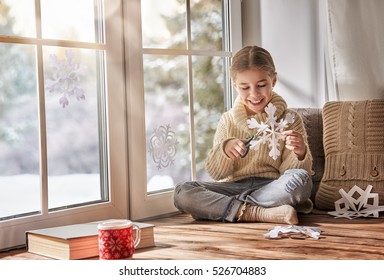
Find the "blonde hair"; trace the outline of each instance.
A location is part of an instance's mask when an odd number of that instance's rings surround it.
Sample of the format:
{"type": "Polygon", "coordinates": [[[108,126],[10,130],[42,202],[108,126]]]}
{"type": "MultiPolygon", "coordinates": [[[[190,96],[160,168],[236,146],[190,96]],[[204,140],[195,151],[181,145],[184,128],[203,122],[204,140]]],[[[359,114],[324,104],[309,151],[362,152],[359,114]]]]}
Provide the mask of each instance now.
{"type": "Polygon", "coordinates": [[[232,64],[230,70],[232,82],[236,82],[236,77],[238,73],[246,70],[257,69],[266,71],[272,78],[276,73],[275,66],[271,55],[268,51],[263,48],[256,46],[246,46],[240,50],[233,56],[232,60],[232,64]]]}

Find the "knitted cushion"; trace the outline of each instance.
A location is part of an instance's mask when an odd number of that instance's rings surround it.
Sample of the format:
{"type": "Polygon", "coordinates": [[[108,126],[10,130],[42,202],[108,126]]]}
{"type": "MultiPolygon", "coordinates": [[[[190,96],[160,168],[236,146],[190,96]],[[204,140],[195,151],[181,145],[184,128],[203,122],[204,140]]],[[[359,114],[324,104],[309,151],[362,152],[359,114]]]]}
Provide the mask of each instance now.
{"type": "Polygon", "coordinates": [[[319,189],[316,195],[315,203],[318,208],[326,210],[334,210],[334,202],[341,197],[339,189],[343,189],[347,192],[356,185],[364,190],[369,184],[373,186],[372,193],[379,193],[379,205],[384,205],[384,99],[379,99],[375,100],[350,102],[344,101],[336,101],[325,103],[323,110],[324,140],[325,164],[324,174],[320,184],[319,189]]]}
{"type": "Polygon", "coordinates": [[[324,170],[324,160],[323,137],[323,130],[322,109],[318,108],[293,108],[301,117],[303,121],[305,129],[306,129],[309,148],[311,152],[313,160],[313,169],[315,173],[312,177],[313,185],[312,193],[311,198],[314,202],[315,196],[319,187],[320,182],[322,178],[324,170]]]}

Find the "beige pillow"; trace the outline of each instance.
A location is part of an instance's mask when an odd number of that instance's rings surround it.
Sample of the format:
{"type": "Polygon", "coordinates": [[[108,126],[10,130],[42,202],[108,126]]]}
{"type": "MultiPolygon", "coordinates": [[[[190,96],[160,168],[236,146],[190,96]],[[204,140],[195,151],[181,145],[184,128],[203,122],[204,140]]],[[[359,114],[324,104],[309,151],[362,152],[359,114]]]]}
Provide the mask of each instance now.
{"type": "Polygon", "coordinates": [[[379,193],[379,205],[384,205],[384,98],[375,100],[350,102],[344,101],[334,101],[326,103],[323,108],[323,124],[324,128],[323,141],[325,157],[325,165],[324,172],[315,201],[316,207],[326,210],[334,210],[335,207],[334,202],[342,197],[338,191],[342,188],[347,192],[356,185],[364,190],[369,185],[373,185],[372,193],[379,193]]]}

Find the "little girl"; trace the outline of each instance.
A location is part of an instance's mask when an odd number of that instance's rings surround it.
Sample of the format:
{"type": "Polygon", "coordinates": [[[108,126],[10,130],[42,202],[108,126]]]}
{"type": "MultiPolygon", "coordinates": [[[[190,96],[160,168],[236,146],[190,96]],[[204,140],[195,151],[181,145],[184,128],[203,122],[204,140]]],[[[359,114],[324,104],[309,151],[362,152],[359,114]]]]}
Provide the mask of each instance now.
{"type": "Polygon", "coordinates": [[[272,90],[277,80],[277,75],[272,57],[268,51],[260,47],[254,46],[248,46],[240,50],[232,59],[231,72],[231,81],[239,94],[232,109],[222,115],[216,131],[212,147],[205,162],[205,170],[216,182],[201,182],[195,181],[178,184],[175,188],[174,197],[174,204],[181,211],[189,213],[196,219],[205,219],[217,221],[238,222],[267,222],[293,224],[298,224],[297,212],[310,213],[313,207],[310,197],[312,185],[312,157],[308,146],[306,133],[300,116],[295,112],[288,109],[285,100],[272,90]],[[284,131],[275,133],[275,128],[270,124],[284,122],[284,131]],[[256,136],[250,150],[246,155],[249,145],[246,139],[254,135],[256,136]],[[280,135],[274,144],[264,140],[280,135]],[[252,127],[251,122],[259,124],[252,127]],[[257,139],[263,135],[268,138],[257,139]]]}

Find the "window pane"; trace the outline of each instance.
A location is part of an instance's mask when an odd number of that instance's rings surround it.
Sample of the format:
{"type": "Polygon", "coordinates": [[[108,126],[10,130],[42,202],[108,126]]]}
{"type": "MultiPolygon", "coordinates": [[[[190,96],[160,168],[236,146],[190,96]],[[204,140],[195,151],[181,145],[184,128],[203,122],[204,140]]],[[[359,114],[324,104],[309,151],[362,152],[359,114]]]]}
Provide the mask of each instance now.
{"type": "Polygon", "coordinates": [[[92,42],[103,43],[95,40],[96,31],[99,32],[95,26],[98,22],[95,13],[97,6],[93,5],[99,1],[89,0],[41,0],[42,26],[42,38],[92,42]]]}
{"type": "Polygon", "coordinates": [[[13,36],[18,36],[31,37],[35,36],[35,0],[0,0],[0,35],[13,36]]]}
{"type": "Polygon", "coordinates": [[[223,33],[222,6],[221,0],[212,0],[208,1],[204,0],[191,0],[191,27],[192,49],[197,50],[217,50],[219,51],[223,49],[222,44],[223,33]]]}
{"type": "Polygon", "coordinates": [[[36,50],[34,46],[0,43],[0,220],[8,216],[19,215],[31,212],[40,211],[40,182],[38,112],[38,108],[36,78],[36,50]]]}
{"type": "Polygon", "coordinates": [[[103,73],[102,64],[102,53],[96,50],[74,49],[69,49],[57,47],[44,47],[44,71],[47,136],[49,208],[53,208],[107,199],[103,182],[105,167],[101,158],[106,158],[105,151],[99,148],[105,145],[99,136],[106,133],[101,128],[104,121],[102,117],[105,104],[99,101],[104,96],[103,77],[98,74],[103,73]]]}
{"type": "Polygon", "coordinates": [[[166,56],[144,55],[145,116],[146,122],[147,156],[147,170],[148,192],[158,191],[162,189],[173,188],[175,183],[181,181],[190,180],[191,176],[190,144],[189,125],[189,112],[187,86],[187,57],[183,56],[174,57],[172,56],[166,56]]]}
{"type": "Polygon", "coordinates": [[[193,57],[193,75],[194,103],[194,112],[196,147],[196,172],[197,180],[206,181],[211,180],[204,170],[204,161],[207,156],[208,152],[212,146],[214,134],[219,120],[224,110],[224,67],[223,58],[217,57],[202,56],[200,57],[193,57]]]}
{"type": "Polygon", "coordinates": [[[143,46],[145,48],[161,48],[184,49],[186,48],[185,41],[186,43],[186,6],[185,1],[179,0],[141,0],[142,18],[142,24],[143,46]]]}

